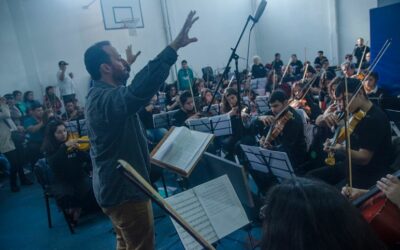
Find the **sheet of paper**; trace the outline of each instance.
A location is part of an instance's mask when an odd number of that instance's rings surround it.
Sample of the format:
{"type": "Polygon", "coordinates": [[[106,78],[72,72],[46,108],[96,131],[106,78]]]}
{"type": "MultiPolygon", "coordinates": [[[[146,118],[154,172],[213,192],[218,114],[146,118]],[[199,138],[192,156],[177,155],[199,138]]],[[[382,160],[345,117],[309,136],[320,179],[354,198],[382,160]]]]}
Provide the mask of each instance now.
{"type": "MultiPolygon", "coordinates": [[[[217,235],[210,222],[208,217],[195,194],[192,189],[167,198],[166,200],[186,222],[190,225],[206,240],[210,243],[212,243],[218,240],[217,235]]],[[[201,245],[184,229],[176,222],[173,219],[172,221],[185,248],[186,249],[202,249],[201,245]]]]}
{"type": "Polygon", "coordinates": [[[224,175],[220,177],[193,188],[193,189],[211,222],[217,235],[220,239],[246,225],[249,223],[247,216],[233,187],[227,175],[224,175]]]}
{"type": "Polygon", "coordinates": [[[191,131],[185,127],[176,127],[170,135],[164,142],[153,157],[155,159],[176,167],[181,169],[187,172],[197,159],[198,154],[207,146],[208,139],[204,139],[212,136],[207,134],[195,131],[191,131]]]}

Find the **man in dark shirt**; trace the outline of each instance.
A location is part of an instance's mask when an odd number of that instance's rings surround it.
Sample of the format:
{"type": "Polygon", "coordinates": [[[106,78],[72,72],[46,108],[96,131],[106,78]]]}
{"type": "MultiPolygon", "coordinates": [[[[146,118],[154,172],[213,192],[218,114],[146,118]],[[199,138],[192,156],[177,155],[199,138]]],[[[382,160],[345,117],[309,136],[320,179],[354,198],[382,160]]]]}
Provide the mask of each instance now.
{"type": "Polygon", "coordinates": [[[370,48],[368,46],[364,45],[364,39],[360,37],[360,38],[357,39],[357,43],[354,49],[353,53],[357,60],[356,64],[357,68],[359,67],[360,63],[365,62],[366,60],[365,56],[366,54],[370,52],[370,48]],[[365,55],[364,52],[364,50],[365,51],[365,55]],[[363,56],[364,54],[364,58],[363,56]]]}
{"type": "Polygon", "coordinates": [[[315,59],[314,61],[314,65],[322,65],[322,61],[327,60],[327,58],[322,54],[325,52],[321,51],[318,51],[318,55],[315,59]]]}
{"type": "Polygon", "coordinates": [[[252,74],[252,78],[255,79],[261,78],[265,78],[267,74],[267,71],[265,67],[261,62],[260,57],[256,56],[253,59],[253,63],[251,72],[252,74]]]}
{"type": "Polygon", "coordinates": [[[283,64],[283,62],[282,62],[280,53],[276,53],[275,55],[275,59],[274,60],[271,64],[273,69],[274,69],[277,74],[281,73],[283,64]]]}
{"type": "Polygon", "coordinates": [[[293,73],[296,77],[297,76],[301,74],[301,70],[303,66],[303,64],[299,59],[298,61],[297,56],[296,54],[292,54],[291,57],[291,61],[290,65],[292,68],[293,73]]]}
{"type": "MultiPolygon", "coordinates": [[[[354,187],[366,189],[375,184],[380,177],[389,173],[388,167],[393,159],[393,152],[391,138],[391,129],[389,121],[384,112],[370,101],[368,99],[363,89],[356,93],[361,83],[356,79],[348,78],[348,98],[350,102],[349,112],[353,114],[359,111],[365,112],[365,116],[358,124],[351,135],[351,144],[352,181],[354,187]],[[354,101],[350,101],[353,97],[354,101]]],[[[321,179],[333,185],[342,184],[348,171],[342,161],[338,161],[337,165],[333,167],[325,167],[311,171],[310,175],[321,179]]],[[[345,85],[345,81],[343,77],[336,89],[336,94],[338,104],[340,109],[344,111],[345,85]]],[[[331,145],[331,142],[326,142],[324,150],[334,152],[337,158],[346,154],[345,146],[341,144],[331,145]]]]}
{"type": "MultiPolygon", "coordinates": [[[[304,134],[304,127],[302,119],[298,113],[293,108],[289,107],[286,112],[290,112],[292,117],[286,123],[282,131],[271,143],[267,142],[263,145],[264,147],[277,150],[284,151],[288,154],[292,161],[292,163],[295,168],[299,165],[305,161],[306,155],[306,144],[304,134]]],[[[277,90],[272,93],[269,100],[269,103],[271,107],[271,111],[265,116],[260,116],[259,119],[265,124],[265,128],[262,134],[265,137],[271,126],[277,118],[274,117],[281,112],[288,104],[288,98],[284,92],[280,90],[277,90]]],[[[285,114],[281,115],[285,117],[285,114]]]]}
{"type": "Polygon", "coordinates": [[[96,199],[103,211],[108,215],[112,222],[117,236],[117,249],[154,249],[154,234],[153,217],[150,200],[143,192],[125,178],[117,169],[119,159],[125,160],[135,168],[143,178],[149,181],[150,159],[146,141],[137,112],[154,96],[169,75],[170,68],[177,60],[177,50],[197,40],[196,38],[189,38],[188,34],[193,24],[198,18],[192,10],[187,18],[183,27],[175,40],[168,46],[153,60],[148,63],[134,78],[131,85],[123,86],[129,76],[127,69],[116,49],[107,41],[97,43],[86,50],[84,57],[85,65],[94,82],[87,96],[86,111],[87,124],[91,147],[91,157],[93,165],[93,188],[96,199]]]}

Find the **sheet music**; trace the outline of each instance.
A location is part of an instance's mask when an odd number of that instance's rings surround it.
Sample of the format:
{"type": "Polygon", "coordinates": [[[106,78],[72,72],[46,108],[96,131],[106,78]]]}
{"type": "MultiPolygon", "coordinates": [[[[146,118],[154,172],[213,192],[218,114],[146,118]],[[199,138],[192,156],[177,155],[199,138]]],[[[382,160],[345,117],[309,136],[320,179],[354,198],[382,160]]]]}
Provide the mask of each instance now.
{"type": "MultiPolygon", "coordinates": [[[[190,225],[202,236],[210,243],[216,242],[219,239],[207,215],[197,197],[192,189],[186,191],[173,196],[166,199],[166,200],[186,222],[190,225]]],[[[185,248],[186,249],[202,249],[201,245],[174,220],[172,221],[185,248]]]]}
{"type": "Polygon", "coordinates": [[[240,146],[241,146],[247,158],[250,163],[252,169],[268,174],[269,172],[268,168],[261,155],[260,151],[258,147],[254,147],[241,144],[240,146]]]}
{"type": "Polygon", "coordinates": [[[193,189],[211,222],[216,233],[220,239],[249,223],[246,214],[234,189],[227,175],[225,175],[198,186],[193,189]]]}
{"type": "Polygon", "coordinates": [[[231,135],[232,133],[232,131],[231,118],[229,114],[224,114],[222,115],[214,116],[209,118],[210,120],[210,124],[212,120],[214,131],[214,135],[216,136],[220,136],[231,135]]]}
{"type": "Polygon", "coordinates": [[[255,101],[257,106],[258,112],[261,114],[268,112],[270,109],[268,105],[268,97],[266,96],[257,96],[255,101]]]}
{"type": "Polygon", "coordinates": [[[157,152],[153,157],[155,159],[176,167],[188,172],[189,168],[193,166],[198,157],[198,154],[204,150],[208,143],[210,136],[212,139],[212,135],[207,134],[195,131],[191,131],[185,127],[175,127],[173,131],[160,147],[157,152]]]}
{"type": "Polygon", "coordinates": [[[267,160],[272,173],[277,177],[282,180],[289,179],[295,177],[294,171],[292,167],[291,163],[286,152],[274,151],[265,149],[261,149],[261,152],[267,160]]]}

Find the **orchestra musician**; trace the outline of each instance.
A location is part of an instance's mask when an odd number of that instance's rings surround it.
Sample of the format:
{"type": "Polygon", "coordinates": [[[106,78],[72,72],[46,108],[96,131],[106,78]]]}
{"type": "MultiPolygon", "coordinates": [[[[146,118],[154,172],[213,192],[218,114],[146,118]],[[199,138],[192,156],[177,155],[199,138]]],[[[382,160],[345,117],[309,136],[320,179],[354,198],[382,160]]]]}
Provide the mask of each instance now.
{"type": "Polygon", "coordinates": [[[129,73],[116,49],[107,41],[97,43],[87,49],[84,55],[85,66],[93,81],[93,86],[88,93],[86,105],[86,118],[91,147],[91,156],[93,167],[93,188],[96,199],[103,211],[111,220],[116,234],[117,242],[117,249],[154,249],[154,228],[152,208],[150,200],[142,191],[123,176],[117,169],[119,159],[123,159],[133,166],[140,175],[149,182],[150,160],[146,141],[137,112],[155,95],[168,76],[171,66],[177,61],[177,51],[191,43],[196,42],[197,38],[189,38],[188,34],[193,24],[198,18],[195,11],[191,11],[186,19],[185,23],[173,42],[168,46],[154,59],[149,62],[135,77],[129,87],[124,84],[129,77],[129,73]]]}
{"type": "Polygon", "coordinates": [[[306,144],[304,134],[304,127],[302,118],[291,106],[287,107],[288,103],[288,98],[284,92],[280,90],[276,90],[270,95],[269,102],[271,109],[266,115],[261,116],[258,118],[265,126],[263,131],[261,134],[264,138],[268,136],[266,133],[270,129],[274,132],[274,123],[287,114],[290,113],[292,117],[288,119],[280,133],[276,137],[273,141],[263,140],[260,141],[260,145],[268,149],[283,151],[289,155],[295,168],[304,162],[306,158],[306,144]],[[288,109],[281,114],[281,117],[275,117],[282,112],[286,108],[288,109]]]}
{"type": "MultiPolygon", "coordinates": [[[[348,78],[347,81],[349,94],[347,99],[351,100],[348,109],[351,114],[361,111],[365,113],[365,115],[353,130],[351,134],[351,160],[353,167],[352,176],[354,188],[369,188],[379,177],[384,175],[388,172],[387,168],[393,159],[393,153],[391,138],[391,129],[389,121],[385,114],[380,108],[369,101],[364,91],[361,87],[361,83],[358,79],[348,78]]],[[[328,166],[310,171],[310,175],[321,179],[333,185],[341,184],[345,178],[347,171],[342,161],[340,161],[333,167],[328,166]]],[[[346,80],[340,77],[340,81],[336,89],[335,94],[339,110],[344,111],[345,85],[346,80]]],[[[330,139],[324,145],[325,152],[335,152],[337,157],[343,156],[345,151],[345,146],[339,143],[330,146],[330,139]]],[[[338,119],[332,114],[324,116],[326,117],[319,122],[330,125],[338,123],[338,119]]]]}
{"type": "Polygon", "coordinates": [[[185,90],[187,91],[182,92],[180,96],[179,97],[179,101],[180,109],[174,114],[173,119],[173,126],[178,126],[176,127],[185,126],[185,121],[190,118],[198,118],[197,114],[195,114],[194,105],[194,99],[190,92],[190,91],[185,90]]]}

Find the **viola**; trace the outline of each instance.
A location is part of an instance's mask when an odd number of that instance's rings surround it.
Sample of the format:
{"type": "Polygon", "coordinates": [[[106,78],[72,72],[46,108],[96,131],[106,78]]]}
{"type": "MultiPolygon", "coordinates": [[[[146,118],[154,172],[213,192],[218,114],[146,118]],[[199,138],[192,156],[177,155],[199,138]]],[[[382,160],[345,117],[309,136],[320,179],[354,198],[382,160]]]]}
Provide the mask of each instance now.
{"type": "MultiPolygon", "coordinates": [[[[352,135],[351,134],[362,119],[366,116],[366,112],[359,110],[358,112],[354,113],[350,119],[349,118],[348,131],[350,135],[352,135]]],[[[345,128],[343,125],[342,127],[338,127],[333,138],[332,139],[332,144],[330,145],[334,145],[338,143],[343,143],[346,139],[345,132],[345,128]]],[[[334,154],[334,152],[329,152],[328,155],[329,156],[325,159],[325,163],[329,166],[334,166],[336,162],[334,154]]]]}
{"type": "Polygon", "coordinates": [[[294,99],[290,104],[291,107],[295,109],[303,109],[309,116],[311,113],[311,109],[309,105],[308,106],[307,101],[304,97],[303,99],[294,99]]]}
{"type": "Polygon", "coordinates": [[[294,118],[293,113],[289,111],[287,111],[287,112],[276,120],[273,126],[271,126],[269,131],[266,137],[265,138],[261,138],[260,145],[263,146],[267,143],[271,144],[271,142],[275,140],[283,130],[285,126],[288,121],[294,118]]]}

